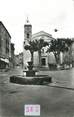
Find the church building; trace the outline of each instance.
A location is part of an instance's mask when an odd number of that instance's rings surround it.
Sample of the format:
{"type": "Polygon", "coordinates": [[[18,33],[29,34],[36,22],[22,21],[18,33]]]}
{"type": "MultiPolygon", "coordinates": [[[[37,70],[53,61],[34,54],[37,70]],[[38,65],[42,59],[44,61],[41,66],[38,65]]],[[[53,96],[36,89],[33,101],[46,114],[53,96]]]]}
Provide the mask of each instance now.
{"type": "MultiPolygon", "coordinates": [[[[29,21],[27,17],[27,20],[24,26],[24,36],[23,51],[23,62],[24,66],[26,66],[28,61],[31,61],[31,55],[29,50],[25,50],[24,47],[24,46],[28,44],[29,41],[38,40],[43,39],[44,41],[49,43],[50,41],[54,39],[51,34],[48,33],[43,31],[38,32],[34,34],[32,34],[32,26],[29,21]]],[[[38,67],[40,64],[40,67],[43,67],[48,68],[48,64],[51,63],[52,64],[56,64],[55,58],[53,54],[53,53],[48,54],[50,53],[46,53],[47,49],[47,45],[46,47],[43,47],[41,51],[41,56],[40,60],[41,60],[39,64],[39,56],[38,52],[34,52],[33,59],[33,63],[34,67],[38,67]]]]}

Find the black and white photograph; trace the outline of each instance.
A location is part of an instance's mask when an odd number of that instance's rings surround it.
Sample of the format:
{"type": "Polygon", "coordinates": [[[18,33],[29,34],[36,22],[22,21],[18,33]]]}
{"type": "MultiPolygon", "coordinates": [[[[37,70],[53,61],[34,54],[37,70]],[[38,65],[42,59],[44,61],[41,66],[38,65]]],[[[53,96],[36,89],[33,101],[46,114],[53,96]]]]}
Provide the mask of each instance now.
{"type": "Polygon", "coordinates": [[[74,117],[74,0],[5,0],[0,0],[0,117],[74,117]]]}

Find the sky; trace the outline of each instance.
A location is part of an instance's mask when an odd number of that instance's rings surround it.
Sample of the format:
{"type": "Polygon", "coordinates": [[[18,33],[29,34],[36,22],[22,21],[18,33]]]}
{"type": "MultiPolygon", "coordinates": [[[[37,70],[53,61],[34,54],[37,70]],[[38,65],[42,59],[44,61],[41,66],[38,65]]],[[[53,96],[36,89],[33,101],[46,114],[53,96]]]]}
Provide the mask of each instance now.
{"type": "Polygon", "coordinates": [[[30,22],[32,25],[32,32],[33,34],[38,32],[40,31],[44,31],[50,34],[54,37],[57,38],[57,37],[62,38],[60,37],[69,38],[73,38],[74,36],[74,0],[0,0],[0,22],[1,20],[9,32],[12,38],[11,37],[11,42],[15,44],[15,54],[19,54],[18,53],[23,51],[24,32],[24,25],[26,21],[27,16],[28,17],[30,22]],[[55,33],[54,29],[58,29],[57,33],[56,31],[55,33]]]}

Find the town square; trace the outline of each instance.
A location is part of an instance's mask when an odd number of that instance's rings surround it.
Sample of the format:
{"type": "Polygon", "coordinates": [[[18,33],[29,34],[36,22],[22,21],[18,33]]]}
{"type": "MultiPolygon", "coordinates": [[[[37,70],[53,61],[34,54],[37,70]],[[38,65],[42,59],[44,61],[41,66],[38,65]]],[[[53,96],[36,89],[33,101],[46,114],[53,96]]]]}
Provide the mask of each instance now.
{"type": "Polygon", "coordinates": [[[16,0],[4,2],[4,0],[0,3],[2,4],[0,8],[0,117],[74,117],[74,16],[73,12],[74,8],[74,1],[72,0],[43,0],[33,1],[35,0],[28,1],[30,0],[20,0],[18,1],[16,0]],[[3,6],[4,4],[4,10],[2,10],[3,6]]]}

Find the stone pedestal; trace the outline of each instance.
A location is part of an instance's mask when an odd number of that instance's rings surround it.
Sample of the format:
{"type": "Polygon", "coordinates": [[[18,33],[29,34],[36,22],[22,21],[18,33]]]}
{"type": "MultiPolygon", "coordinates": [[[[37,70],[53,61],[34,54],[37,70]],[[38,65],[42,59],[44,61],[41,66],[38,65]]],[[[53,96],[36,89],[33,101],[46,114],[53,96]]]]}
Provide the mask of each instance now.
{"type": "Polygon", "coordinates": [[[24,72],[26,72],[26,76],[29,77],[35,76],[35,72],[37,71],[31,70],[27,71],[24,72]]]}
{"type": "Polygon", "coordinates": [[[37,75],[35,73],[38,71],[34,70],[33,69],[33,62],[29,61],[28,64],[28,70],[26,71],[22,71],[26,73],[26,77],[31,77],[37,75]]]}

